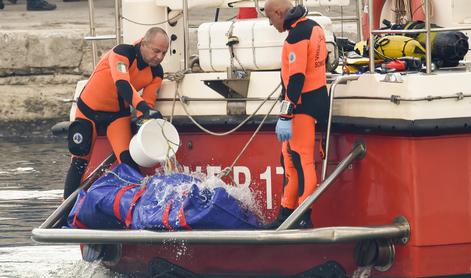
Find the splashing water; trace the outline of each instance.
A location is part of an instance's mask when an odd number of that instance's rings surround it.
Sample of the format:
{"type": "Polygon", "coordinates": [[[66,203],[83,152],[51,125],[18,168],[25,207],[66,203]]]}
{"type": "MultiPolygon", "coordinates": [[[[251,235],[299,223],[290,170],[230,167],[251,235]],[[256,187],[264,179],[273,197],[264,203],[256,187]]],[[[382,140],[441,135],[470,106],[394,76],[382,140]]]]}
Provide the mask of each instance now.
{"type": "Polygon", "coordinates": [[[208,177],[203,174],[204,177],[200,186],[200,188],[206,188],[210,190],[214,190],[215,188],[222,187],[227,191],[229,195],[237,200],[242,204],[243,208],[248,210],[252,212],[260,219],[262,218],[262,210],[259,203],[256,201],[254,192],[247,186],[239,186],[235,185],[227,184],[219,178],[215,176],[208,177]]]}
{"type": "Polygon", "coordinates": [[[372,266],[367,266],[363,267],[358,267],[354,272],[352,276],[352,278],[367,278],[371,277],[372,266]]]}
{"type": "Polygon", "coordinates": [[[28,278],[70,277],[93,278],[130,278],[135,276],[133,275],[117,273],[105,267],[98,261],[91,263],[81,260],[80,248],[74,245],[39,245],[37,246],[27,246],[5,247],[0,247],[0,277],[11,278],[23,277],[28,278]]]}
{"type": "Polygon", "coordinates": [[[71,274],[76,277],[103,278],[124,278],[128,276],[122,274],[116,273],[106,268],[98,261],[90,263],[83,261],[76,261],[73,265],[66,267],[59,267],[54,270],[50,270],[48,273],[48,277],[71,277],[71,274]]]}
{"type": "MultiPolygon", "coordinates": [[[[261,220],[263,216],[261,205],[256,201],[254,192],[247,186],[239,186],[232,184],[227,184],[221,179],[216,176],[208,176],[201,172],[191,172],[186,174],[194,178],[194,182],[177,184],[174,189],[177,193],[177,196],[180,198],[190,190],[192,185],[196,184],[200,190],[206,189],[211,191],[213,193],[216,188],[222,188],[226,190],[229,195],[239,201],[244,209],[248,210],[255,214],[261,220]]],[[[170,175],[176,173],[183,173],[183,169],[177,162],[173,162],[174,167],[163,167],[155,169],[156,176],[170,175]]]]}
{"type": "Polygon", "coordinates": [[[192,256],[190,252],[191,249],[184,240],[182,240],[170,239],[163,242],[163,246],[168,253],[170,254],[174,254],[174,257],[176,261],[178,261],[184,258],[187,258],[192,256]]]}

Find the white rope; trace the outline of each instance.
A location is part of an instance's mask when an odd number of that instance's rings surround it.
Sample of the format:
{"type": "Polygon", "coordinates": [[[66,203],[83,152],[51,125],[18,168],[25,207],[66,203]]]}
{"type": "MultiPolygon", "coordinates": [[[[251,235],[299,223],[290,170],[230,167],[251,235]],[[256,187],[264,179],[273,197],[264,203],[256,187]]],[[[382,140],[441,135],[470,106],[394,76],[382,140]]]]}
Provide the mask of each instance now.
{"type": "Polygon", "coordinates": [[[232,50],[232,51],[234,58],[237,62],[241,68],[244,73],[247,74],[247,72],[240,61],[239,60],[237,56],[238,55],[236,55],[234,50],[232,50]]]}
{"type": "MultiPolygon", "coordinates": [[[[203,131],[209,134],[216,136],[223,136],[228,135],[236,131],[237,130],[253,117],[260,109],[271,97],[278,89],[281,85],[281,83],[279,83],[277,87],[267,96],[251,115],[250,115],[245,119],[238,125],[232,129],[226,132],[219,133],[211,131],[207,129],[197,122],[191,115],[188,111],[186,105],[183,100],[182,97],[179,92],[180,83],[177,83],[176,94],[177,95],[188,118],[199,128],[203,131]]],[[[276,104],[278,100],[275,100],[274,104],[276,104]]]]}
{"type": "Polygon", "coordinates": [[[265,121],[275,106],[279,99],[279,96],[277,99],[272,105],[270,109],[266,115],[264,117],[257,128],[254,132],[250,139],[248,140],[246,144],[234,160],[231,166],[227,167],[220,172],[217,177],[221,178],[228,175],[232,170],[234,166],[242,155],[246,150],[257,134],[263,125],[265,121]]]}
{"type": "MultiPolygon", "coordinates": [[[[173,73],[167,74],[167,76],[165,78],[171,81],[173,81],[177,82],[177,87],[178,85],[178,83],[182,81],[186,73],[190,71],[191,70],[184,70],[173,73]]],[[[173,98],[172,105],[172,110],[169,122],[172,123],[173,121],[174,113],[175,109],[176,101],[177,94],[175,93],[173,98]]]]}
{"type": "Polygon", "coordinates": [[[165,23],[169,23],[169,22],[174,20],[183,15],[183,12],[180,12],[174,16],[173,17],[163,21],[154,23],[144,23],[135,21],[128,18],[124,16],[121,16],[122,19],[129,22],[139,25],[146,26],[160,25],[165,23]]]}
{"type": "MultiPolygon", "coordinates": [[[[233,60],[235,59],[244,73],[247,74],[247,72],[238,58],[235,52],[234,45],[234,44],[228,44],[229,56],[230,54],[230,67],[233,72],[235,69],[233,60]]],[[[231,38],[235,38],[237,41],[237,45],[239,42],[239,41],[238,37],[233,35],[234,23],[235,25],[236,20],[233,20],[229,28],[227,34],[226,32],[226,36],[228,39],[228,43],[230,43],[229,42],[231,38]]]]}
{"type": "Polygon", "coordinates": [[[167,79],[171,81],[174,81],[179,82],[183,80],[186,73],[190,72],[190,70],[183,70],[173,73],[169,73],[164,77],[167,79]]]}
{"type": "Polygon", "coordinates": [[[145,176],[141,181],[142,182],[138,183],[126,180],[121,177],[117,174],[111,170],[107,170],[106,169],[105,174],[110,174],[114,176],[119,180],[127,184],[139,184],[141,186],[147,184],[148,181],[150,177],[149,176],[145,176]]]}

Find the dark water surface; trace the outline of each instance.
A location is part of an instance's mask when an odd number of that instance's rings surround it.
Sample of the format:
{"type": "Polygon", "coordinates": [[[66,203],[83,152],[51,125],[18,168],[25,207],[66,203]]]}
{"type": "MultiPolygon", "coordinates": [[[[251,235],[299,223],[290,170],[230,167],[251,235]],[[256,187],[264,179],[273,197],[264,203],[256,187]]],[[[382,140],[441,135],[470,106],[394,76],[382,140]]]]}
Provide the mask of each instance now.
{"type": "Polygon", "coordinates": [[[36,139],[11,138],[13,139],[3,139],[0,143],[1,154],[0,159],[0,247],[30,244],[31,240],[29,238],[32,227],[37,227],[60,203],[63,186],[64,175],[69,163],[69,158],[64,140],[58,139],[34,138],[36,139]]]}
{"type": "Polygon", "coordinates": [[[31,239],[31,230],[41,224],[61,202],[64,178],[70,160],[65,140],[60,138],[0,138],[0,273],[0,277],[118,277],[99,265],[82,262],[78,245],[45,245],[34,243],[31,239]]]}

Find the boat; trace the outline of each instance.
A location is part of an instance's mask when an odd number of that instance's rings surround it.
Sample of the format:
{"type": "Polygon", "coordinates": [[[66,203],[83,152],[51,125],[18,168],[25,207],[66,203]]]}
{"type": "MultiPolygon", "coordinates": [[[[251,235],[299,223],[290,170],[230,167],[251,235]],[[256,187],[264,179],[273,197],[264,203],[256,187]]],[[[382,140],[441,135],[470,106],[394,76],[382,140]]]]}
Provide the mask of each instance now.
{"type": "MultiPolygon", "coordinates": [[[[424,69],[412,72],[376,71],[374,52],[370,53],[369,72],[362,74],[328,74],[331,109],[330,123],[326,128],[326,160],[316,157],[316,169],[321,181],[317,190],[276,230],[233,231],[222,230],[163,232],[140,230],[61,229],[57,227],[61,217],[74,203],[77,193],[72,194],[42,225],[31,232],[33,240],[42,243],[76,243],[81,245],[82,253],[94,253],[102,264],[115,271],[126,273],[138,273],[154,277],[289,277],[349,277],[361,274],[374,277],[445,277],[470,275],[471,239],[471,81],[471,66],[467,61],[469,55],[455,67],[432,69],[431,32],[462,31],[467,34],[471,28],[471,9],[465,0],[425,0],[425,28],[414,30],[374,30],[372,25],[369,32],[370,46],[374,39],[372,34],[423,32],[427,37],[424,69]],[[314,228],[300,230],[289,228],[311,205],[314,228]],[[431,23],[447,27],[432,29],[431,23]],[[431,17],[430,6],[433,2],[435,13],[431,17]]],[[[264,35],[283,40],[275,31],[271,33],[266,19],[204,23],[199,27],[198,38],[199,58],[190,57],[188,49],[188,10],[194,8],[227,8],[254,7],[259,10],[264,1],[197,0],[192,1],[156,0],[140,1],[122,0],[123,18],[133,19],[138,12],[143,22],[162,22],[168,32],[176,38],[164,65],[168,76],[159,95],[158,109],[178,128],[182,141],[176,158],[188,172],[201,171],[207,174],[226,173],[225,181],[253,189],[266,217],[271,220],[277,215],[281,196],[283,172],[279,160],[280,144],[273,131],[278,109],[279,72],[268,57],[280,52],[281,44],[258,45],[256,40],[264,35]],[[241,39],[233,48],[235,54],[232,58],[226,44],[229,37],[241,39]],[[188,71],[199,64],[200,70],[188,71]]],[[[115,159],[105,138],[98,138],[83,187],[89,186],[115,159]]],[[[124,41],[131,42],[148,27],[123,20],[124,41]]],[[[350,0],[300,1],[310,8],[325,4],[348,5],[350,0]]],[[[315,14],[323,27],[329,31],[331,19],[315,14]]],[[[330,45],[332,67],[337,59],[335,40],[330,45]]],[[[357,9],[357,19],[361,21],[362,9],[357,9]]],[[[372,16],[373,1],[369,0],[369,11],[372,16]]]]}

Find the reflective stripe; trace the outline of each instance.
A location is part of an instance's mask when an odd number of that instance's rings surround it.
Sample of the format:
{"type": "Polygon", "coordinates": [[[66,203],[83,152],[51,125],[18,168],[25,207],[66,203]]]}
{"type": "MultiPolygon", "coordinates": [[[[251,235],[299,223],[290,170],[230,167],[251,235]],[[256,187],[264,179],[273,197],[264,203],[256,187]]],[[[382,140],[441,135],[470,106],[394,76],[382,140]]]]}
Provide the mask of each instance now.
{"type": "Polygon", "coordinates": [[[179,210],[178,215],[179,222],[181,227],[187,230],[192,230],[191,225],[190,227],[186,221],[185,213],[184,208],[185,203],[188,202],[188,192],[185,192],[184,195],[185,199],[182,203],[179,210]]]}
{"type": "Polygon", "coordinates": [[[145,192],[145,191],[147,188],[147,186],[145,184],[135,195],[132,200],[127,212],[125,223],[126,228],[129,228],[132,223],[132,218],[133,210],[137,202],[145,192]]]}
{"type": "Polygon", "coordinates": [[[162,222],[166,229],[168,229],[170,231],[174,230],[172,226],[169,223],[169,216],[173,203],[172,199],[171,201],[168,202],[165,208],[162,218],[162,222]]]}
{"type": "Polygon", "coordinates": [[[119,220],[117,221],[123,222],[123,220],[120,211],[120,202],[124,193],[130,189],[134,188],[138,186],[137,184],[132,184],[124,187],[119,190],[116,195],[115,198],[113,205],[113,210],[115,217],[119,220]]]}

